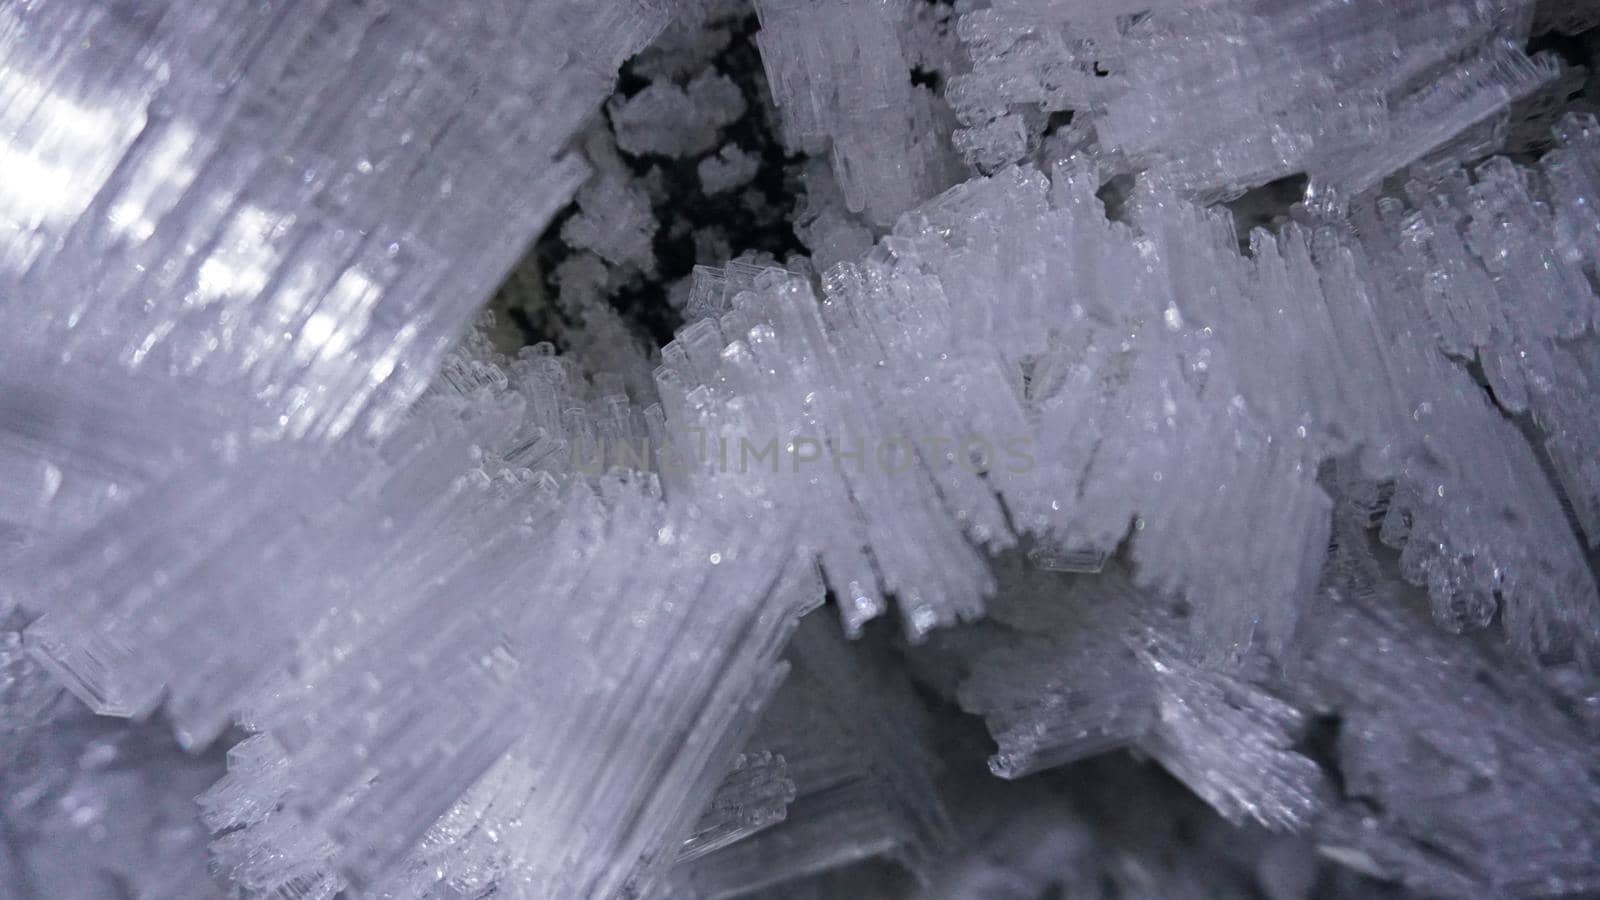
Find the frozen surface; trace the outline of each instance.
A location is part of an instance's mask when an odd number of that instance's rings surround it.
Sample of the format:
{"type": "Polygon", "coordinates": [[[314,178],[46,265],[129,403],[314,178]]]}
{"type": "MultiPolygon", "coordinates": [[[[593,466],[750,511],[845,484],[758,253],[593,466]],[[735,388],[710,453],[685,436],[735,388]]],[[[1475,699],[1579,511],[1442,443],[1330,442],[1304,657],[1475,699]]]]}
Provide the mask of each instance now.
{"type": "Polygon", "coordinates": [[[1600,893],[1600,593],[1600,136],[1592,92],[1593,5],[1489,0],[1206,2],[771,0],[141,4],[78,1],[0,6],[0,896],[326,898],[885,896],[1582,896],[1600,893]]]}
{"type": "Polygon", "coordinates": [[[1197,3],[1103,3],[1074,0],[1008,0],[961,14],[960,29],[971,54],[973,72],[958,77],[949,94],[967,130],[962,137],[969,159],[989,167],[1019,159],[1037,143],[1049,113],[1071,110],[1089,119],[1103,149],[1125,164],[1158,174],[1183,189],[1213,195],[1239,191],[1296,173],[1308,173],[1330,191],[1358,193],[1477,127],[1504,127],[1508,103],[1537,89],[1559,71],[1554,57],[1529,58],[1514,42],[1525,39],[1532,11],[1530,3],[1439,0],[1397,4],[1379,2],[1215,0],[1197,3]]]}

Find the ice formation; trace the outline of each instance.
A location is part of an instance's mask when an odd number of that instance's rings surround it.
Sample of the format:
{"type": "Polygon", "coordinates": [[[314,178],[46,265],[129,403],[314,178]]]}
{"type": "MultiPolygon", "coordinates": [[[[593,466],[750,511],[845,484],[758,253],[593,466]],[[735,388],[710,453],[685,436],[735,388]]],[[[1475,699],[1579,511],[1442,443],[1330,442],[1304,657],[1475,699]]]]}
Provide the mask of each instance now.
{"type": "Polygon", "coordinates": [[[522,3],[130,2],[0,3],[0,896],[181,897],[1272,896],[1590,896],[1600,885],[1600,143],[1591,80],[1600,7],[1551,0],[531,0],[522,3]]]}

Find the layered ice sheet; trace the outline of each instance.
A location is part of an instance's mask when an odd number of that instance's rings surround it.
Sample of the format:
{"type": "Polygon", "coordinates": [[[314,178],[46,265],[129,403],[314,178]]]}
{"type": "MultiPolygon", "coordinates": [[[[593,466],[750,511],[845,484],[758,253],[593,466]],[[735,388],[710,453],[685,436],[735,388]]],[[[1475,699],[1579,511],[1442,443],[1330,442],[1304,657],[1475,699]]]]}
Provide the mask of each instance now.
{"type": "Polygon", "coordinates": [[[584,117],[606,96],[618,63],[660,30],[665,13],[649,5],[606,4],[599,15],[563,2],[449,14],[442,4],[390,9],[309,1],[300,4],[213,4],[200,15],[180,4],[15,6],[6,12],[7,155],[29,168],[12,180],[4,277],[13,308],[8,335],[81,359],[188,373],[257,394],[288,434],[341,434],[369,416],[378,431],[423,388],[448,342],[526,242],[578,185],[584,167],[562,147],[584,117]]]}
{"type": "Polygon", "coordinates": [[[1137,747],[1225,815],[1248,817],[1272,828],[1305,828],[1322,854],[1366,873],[1403,882],[1424,895],[1568,895],[1595,890],[1593,823],[1600,812],[1590,751],[1594,724],[1528,674],[1508,666],[1500,648],[1452,639],[1422,625],[1421,604],[1381,571],[1355,518],[1343,516],[1340,540],[1286,669],[1255,662],[1231,673],[1209,670],[1182,647],[1184,627],[1165,605],[1132,593],[1117,575],[1090,579],[1010,569],[1001,580],[1008,589],[991,625],[934,639],[920,668],[966,674],[946,687],[963,706],[983,716],[999,747],[990,766],[1009,777],[1127,744],[1137,747]],[[1533,834],[1512,825],[1537,807],[1540,824],[1533,834]]]}
{"type": "Polygon", "coordinates": [[[760,47],[773,97],[783,117],[783,137],[792,149],[828,153],[849,208],[882,226],[955,179],[949,145],[941,137],[941,111],[932,94],[911,83],[911,66],[901,39],[911,12],[908,0],[889,0],[813,2],[809,0],[759,0],[756,5],[761,17],[760,47]]]}
{"type": "Polygon", "coordinates": [[[1208,196],[1226,195],[1297,173],[1310,174],[1321,190],[1353,195],[1375,187],[1385,176],[1466,140],[1469,144],[1508,126],[1508,103],[1530,95],[1555,78],[1561,64],[1553,57],[1530,57],[1521,50],[1533,14],[1532,3],[1479,0],[1260,2],[1253,0],[1209,0],[1199,3],[1103,3],[1074,0],[1007,0],[963,13],[959,27],[972,59],[972,72],[956,77],[948,94],[965,127],[956,137],[969,159],[988,168],[1020,159],[1037,147],[1052,113],[1074,112],[1076,128],[1092,127],[1100,149],[1123,165],[1150,172],[1185,190],[1208,196]]]}
{"type": "MultiPolygon", "coordinates": [[[[1594,575],[1533,450],[1429,331],[1429,297],[1444,276],[1405,266],[1400,228],[1376,221],[1362,235],[1334,222],[1253,235],[1250,254],[1240,253],[1231,219],[1156,188],[1130,200],[1131,226],[1107,219],[1092,172],[1066,163],[1052,177],[1021,168],[953,189],[905,218],[874,254],[826,272],[820,299],[803,277],[777,269],[698,273],[692,308],[704,315],[664,349],[657,379],[671,445],[697,448],[690,463],[663,473],[669,489],[740,491],[786,508],[809,507],[803,539],[818,554],[850,629],[884,610],[888,593],[898,596],[912,634],[979,614],[991,580],[973,545],[999,550],[1028,533],[1047,557],[1094,562],[1128,541],[1140,583],[1186,598],[1220,647],[1281,642],[1322,559],[1331,504],[1318,478],[1324,464],[1341,461],[1346,478],[1386,484],[1385,538],[1403,547],[1406,575],[1430,587],[1440,620],[1457,628],[1482,627],[1499,611],[1512,639],[1533,653],[1588,654],[1597,638],[1594,575]],[[1190,537],[1198,527],[1215,536],[1201,544],[1190,537]]],[[[1526,259],[1550,280],[1551,325],[1531,316],[1521,326],[1582,339],[1598,308],[1585,272],[1593,249],[1570,243],[1564,260],[1462,248],[1463,277],[1488,288],[1506,259],[1526,259]]],[[[1531,199],[1518,208],[1545,219],[1535,235],[1588,227],[1578,215],[1563,226],[1531,199]]],[[[1481,169],[1480,195],[1518,172],[1504,160],[1481,169]]],[[[1567,490],[1586,505],[1585,475],[1572,471],[1567,490]]],[[[1560,377],[1583,384],[1581,366],[1560,377]]]]}
{"type": "Polygon", "coordinates": [[[0,157],[8,162],[0,236],[0,383],[9,403],[48,406],[48,414],[19,408],[8,418],[4,470],[17,475],[0,508],[6,544],[20,531],[78,532],[133,495],[164,466],[279,438],[330,442],[348,433],[383,435],[420,393],[476,306],[584,177],[587,168],[566,143],[610,90],[618,64],[663,27],[666,10],[647,4],[546,4],[455,12],[440,4],[394,8],[311,1],[269,4],[222,3],[197,12],[180,3],[14,5],[0,12],[4,76],[0,157]],[[115,437],[135,410],[144,417],[143,436],[115,437]],[[41,446],[40,427],[61,435],[41,446]],[[15,445],[35,447],[12,460],[15,445]]]}
{"type": "Polygon", "coordinates": [[[638,440],[644,429],[619,395],[594,395],[582,375],[537,352],[510,363],[480,345],[457,354],[406,426],[373,452],[279,460],[319,502],[290,507],[274,492],[289,477],[248,459],[262,486],[246,494],[222,476],[197,493],[188,479],[170,479],[48,559],[23,561],[49,611],[27,629],[34,651],[98,712],[132,716],[162,703],[185,745],[203,747],[235,719],[259,734],[234,749],[233,774],[205,801],[212,826],[228,831],[216,848],[231,878],[254,889],[333,893],[345,887],[426,892],[435,881],[498,883],[505,892],[607,894],[665,864],[685,818],[706,802],[756,702],[774,685],[776,658],[796,617],[822,598],[815,576],[791,551],[783,519],[753,517],[749,509],[662,502],[651,475],[588,468],[593,448],[638,440]],[[538,848],[570,845],[572,828],[590,835],[596,846],[549,856],[538,848]],[[166,562],[144,579],[125,578],[135,555],[166,562]]]}
{"type": "Polygon", "coordinates": [[[875,856],[891,857],[914,873],[927,874],[955,845],[956,834],[934,783],[940,767],[930,748],[931,725],[912,695],[908,678],[877,660],[851,651],[833,623],[814,615],[804,620],[790,649],[791,673],[749,741],[785,762],[791,783],[782,819],[751,830],[744,839],[682,863],[670,874],[670,896],[699,897],[736,896],[875,856]]]}

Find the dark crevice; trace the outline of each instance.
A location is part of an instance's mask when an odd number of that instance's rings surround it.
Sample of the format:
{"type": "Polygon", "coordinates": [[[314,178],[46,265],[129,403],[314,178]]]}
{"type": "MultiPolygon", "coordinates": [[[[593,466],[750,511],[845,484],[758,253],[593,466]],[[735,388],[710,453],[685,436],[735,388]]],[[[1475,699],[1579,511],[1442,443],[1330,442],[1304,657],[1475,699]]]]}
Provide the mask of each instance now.
{"type": "Polygon", "coordinates": [[[912,68],[910,79],[911,83],[916,86],[924,87],[937,94],[942,89],[943,77],[936,71],[919,66],[912,68]]]}
{"type": "Polygon", "coordinates": [[[1326,714],[1311,718],[1301,739],[1292,749],[1310,759],[1318,765],[1339,797],[1346,797],[1345,778],[1338,761],[1338,744],[1343,724],[1342,718],[1335,714],[1326,714]]]}
{"type": "Polygon", "coordinates": [[[1293,208],[1304,200],[1309,182],[1306,173],[1295,173],[1252,189],[1225,205],[1234,216],[1241,251],[1248,255],[1251,232],[1259,227],[1275,231],[1292,216],[1293,208]]]}
{"type": "Polygon", "coordinates": [[[1556,32],[1547,32],[1533,36],[1526,47],[1526,52],[1531,55],[1543,52],[1555,52],[1568,66],[1579,67],[1589,67],[1595,49],[1597,34],[1600,34],[1600,29],[1591,29],[1575,35],[1569,35],[1556,32]]]}
{"type": "Polygon", "coordinates": [[[1135,175],[1123,174],[1110,178],[1095,194],[1104,206],[1106,216],[1110,221],[1126,223],[1130,221],[1129,202],[1136,186],[1135,175]]]}
{"type": "Polygon", "coordinates": [[[1049,137],[1058,131],[1071,125],[1076,117],[1073,110],[1052,111],[1047,118],[1043,133],[1043,137],[1049,137]]]}
{"type": "MultiPolygon", "coordinates": [[[[691,275],[695,264],[721,265],[727,260],[706,258],[702,245],[719,237],[726,241],[731,257],[749,251],[769,253],[778,261],[807,252],[792,229],[794,199],[803,193],[798,174],[807,158],[787,153],[782,144],[764,72],[754,38],[759,29],[757,17],[752,13],[734,22],[720,23],[733,33],[728,45],[713,58],[709,66],[738,85],[747,106],[746,115],[722,130],[716,147],[695,157],[619,153],[633,176],[659,178],[660,193],[652,199],[652,211],[659,225],[652,244],[657,268],[651,276],[636,275],[613,287],[608,301],[630,326],[658,346],[666,343],[684,323],[678,310],[667,301],[672,285],[691,275]],[[731,145],[759,161],[753,180],[743,186],[714,196],[703,192],[698,171],[701,161],[731,145]]],[[[529,257],[540,273],[548,299],[556,296],[555,270],[576,252],[561,239],[561,225],[576,212],[575,204],[562,211],[550,224],[529,257]]],[[[530,341],[550,340],[564,350],[554,337],[573,324],[564,320],[551,301],[509,317],[530,341]]],[[[625,98],[637,94],[650,84],[635,59],[623,67],[616,92],[625,98]]]]}

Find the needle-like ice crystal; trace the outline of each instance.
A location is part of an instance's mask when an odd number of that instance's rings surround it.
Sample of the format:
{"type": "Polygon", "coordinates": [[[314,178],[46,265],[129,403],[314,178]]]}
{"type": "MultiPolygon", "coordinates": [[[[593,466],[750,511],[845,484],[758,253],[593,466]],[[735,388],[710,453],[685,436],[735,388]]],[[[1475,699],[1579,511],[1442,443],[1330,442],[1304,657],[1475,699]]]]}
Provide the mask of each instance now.
{"type": "Polygon", "coordinates": [[[1600,111],[1593,85],[1600,7],[1556,0],[651,0],[147,2],[61,0],[0,4],[0,897],[525,898],[1220,896],[1594,896],[1600,890],[1600,111]]]}

